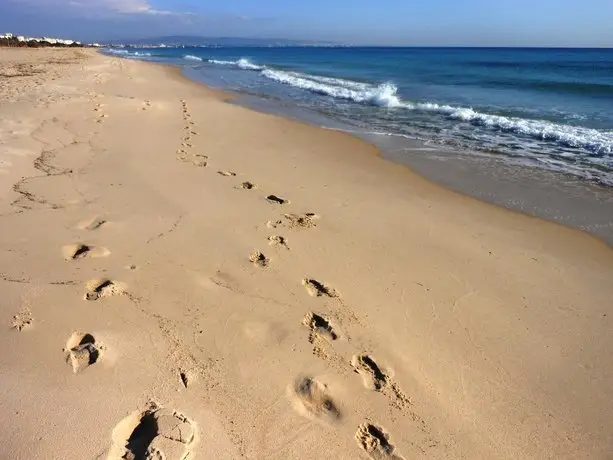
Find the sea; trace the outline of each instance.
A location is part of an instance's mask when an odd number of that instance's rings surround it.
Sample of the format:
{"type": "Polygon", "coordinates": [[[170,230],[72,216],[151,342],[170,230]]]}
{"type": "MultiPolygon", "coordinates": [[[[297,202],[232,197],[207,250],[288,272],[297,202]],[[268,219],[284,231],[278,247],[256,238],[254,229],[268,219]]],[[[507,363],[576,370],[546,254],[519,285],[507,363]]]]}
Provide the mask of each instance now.
{"type": "Polygon", "coordinates": [[[496,198],[488,200],[540,216],[551,207],[548,218],[560,221],[573,219],[572,214],[581,214],[581,207],[590,207],[590,217],[569,223],[580,228],[597,225],[613,235],[613,49],[322,47],[159,47],[108,49],[104,52],[129,58],[180,65],[187,76],[215,88],[232,91],[247,105],[360,135],[387,150],[393,160],[404,162],[445,185],[466,192],[466,183],[477,182],[473,196],[482,188],[496,198]],[[528,184],[536,195],[531,200],[520,195],[528,184]],[[572,209],[558,203],[568,193],[572,209]],[[504,182],[513,176],[514,187],[504,182]],[[583,199],[590,201],[589,206],[581,205],[583,199]]]}

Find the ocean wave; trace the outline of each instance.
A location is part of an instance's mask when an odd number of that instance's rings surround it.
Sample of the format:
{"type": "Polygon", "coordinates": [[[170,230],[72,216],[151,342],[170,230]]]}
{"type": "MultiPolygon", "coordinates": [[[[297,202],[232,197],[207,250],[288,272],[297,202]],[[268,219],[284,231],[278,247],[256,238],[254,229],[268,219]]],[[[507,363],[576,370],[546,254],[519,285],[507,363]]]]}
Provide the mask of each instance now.
{"type": "Polygon", "coordinates": [[[117,49],[109,48],[104,50],[106,53],[111,54],[121,55],[125,55],[129,54],[129,51],[124,49],[117,49]]]}
{"type": "Polygon", "coordinates": [[[183,55],[183,59],[187,60],[196,61],[203,61],[203,59],[197,56],[187,54],[189,55],[183,55]]]}
{"type": "Polygon", "coordinates": [[[261,74],[265,77],[283,84],[303,89],[320,94],[364,104],[418,111],[439,113],[451,119],[498,131],[516,134],[541,140],[554,142],[565,147],[581,148],[596,154],[613,154],[613,131],[605,131],[577,126],[565,125],[547,121],[483,113],[470,108],[452,106],[426,102],[404,102],[397,93],[397,87],[391,83],[376,85],[353,81],[270,69],[264,69],[261,74]]]}
{"type": "Polygon", "coordinates": [[[426,102],[416,102],[404,101],[398,94],[398,88],[392,83],[388,82],[377,85],[350,80],[275,69],[255,64],[247,59],[243,58],[237,61],[211,60],[207,61],[213,64],[231,66],[250,71],[259,71],[262,76],[275,82],[326,96],[358,103],[398,109],[436,113],[461,123],[468,123],[492,131],[502,132],[554,143],[560,146],[582,149],[596,156],[613,154],[613,131],[606,131],[578,126],[568,125],[543,120],[491,114],[478,111],[468,107],[462,107],[426,102]]]}
{"type": "Polygon", "coordinates": [[[452,119],[491,129],[525,136],[546,141],[551,141],[566,147],[581,148],[596,154],[613,154],[613,131],[604,131],[578,126],[564,125],[542,120],[537,120],[489,114],[476,111],[471,108],[456,107],[431,103],[404,103],[403,106],[411,110],[417,110],[437,112],[447,116],[452,119]]]}
{"type": "Polygon", "coordinates": [[[307,90],[317,93],[341,99],[350,100],[359,103],[367,103],[375,105],[390,107],[397,107],[401,105],[400,99],[397,95],[397,87],[390,83],[386,83],[376,86],[346,80],[314,76],[292,72],[287,72],[269,69],[265,69],[261,74],[265,77],[283,84],[307,90]]]}
{"type": "Polygon", "coordinates": [[[237,61],[217,60],[213,59],[209,59],[208,62],[212,64],[230,66],[234,66],[244,70],[260,71],[265,69],[265,67],[254,64],[246,58],[242,58],[237,61]]]}
{"type": "Polygon", "coordinates": [[[150,53],[146,52],[132,51],[124,49],[119,49],[109,48],[104,50],[104,52],[108,54],[129,57],[150,57],[153,55],[150,53]]]}

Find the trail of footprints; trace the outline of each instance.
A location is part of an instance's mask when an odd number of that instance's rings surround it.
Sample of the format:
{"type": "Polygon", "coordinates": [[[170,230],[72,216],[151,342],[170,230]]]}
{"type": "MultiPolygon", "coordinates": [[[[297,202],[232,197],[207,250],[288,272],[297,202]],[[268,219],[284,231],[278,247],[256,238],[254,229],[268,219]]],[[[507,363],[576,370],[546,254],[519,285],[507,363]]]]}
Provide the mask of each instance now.
{"type": "Polygon", "coordinates": [[[206,167],[208,164],[208,156],[202,153],[194,152],[193,137],[198,135],[197,131],[194,130],[195,123],[191,120],[191,114],[188,108],[186,100],[181,100],[182,116],[185,123],[183,127],[183,136],[181,140],[181,144],[177,151],[176,159],[180,161],[190,163],[197,167],[206,167]]]}
{"type": "MultiPolygon", "coordinates": [[[[288,387],[288,394],[296,411],[306,417],[332,423],[342,418],[341,410],[327,386],[314,377],[302,376],[288,387]]],[[[391,406],[405,413],[412,403],[392,377],[391,372],[378,364],[373,357],[365,353],[355,354],[349,363],[338,356],[337,359],[344,362],[345,366],[361,376],[365,387],[370,390],[380,393],[388,398],[391,406]]],[[[303,319],[302,323],[309,331],[308,340],[313,346],[313,354],[323,359],[330,359],[331,344],[344,337],[338,325],[330,316],[309,311],[303,319]]],[[[373,460],[404,460],[398,455],[390,441],[390,436],[382,426],[367,422],[358,427],[355,438],[360,448],[373,460]]],[[[320,217],[314,213],[301,214],[287,213],[280,219],[266,222],[267,229],[275,229],[302,230],[315,228],[320,217]]],[[[301,282],[308,294],[313,297],[334,300],[343,305],[340,294],[336,289],[321,281],[306,277],[301,282]]],[[[249,261],[258,268],[268,268],[272,261],[261,250],[254,250],[249,257],[249,261]]],[[[269,246],[289,249],[286,237],[276,234],[268,237],[269,246]]],[[[266,201],[274,206],[290,205],[290,201],[286,198],[273,194],[265,196],[266,201]]],[[[246,190],[254,190],[259,187],[251,181],[244,181],[234,188],[246,190]]],[[[225,177],[237,177],[236,172],[219,170],[218,174],[225,177]]]]}
{"type": "MultiPolygon", "coordinates": [[[[107,118],[108,116],[109,115],[105,113],[103,108],[107,104],[97,103],[94,108],[93,110],[97,113],[97,123],[103,123],[106,117],[107,118]]],[[[96,98],[98,98],[98,95],[96,95],[96,98]]]]}
{"type": "MultiPolygon", "coordinates": [[[[184,459],[189,457],[197,438],[197,428],[194,422],[176,411],[160,407],[153,403],[143,411],[135,412],[120,422],[113,431],[109,459],[118,460],[127,458],[140,459],[184,459]]],[[[307,417],[332,423],[342,418],[341,408],[326,385],[314,377],[302,376],[288,387],[288,394],[297,411],[307,417]]],[[[352,370],[361,376],[365,387],[388,397],[392,406],[402,411],[410,405],[410,400],[403,392],[388,370],[379,365],[372,356],[363,353],[354,355],[349,364],[352,370]]],[[[100,361],[105,351],[104,345],[90,333],[75,332],[68,338],[64,350],[66,362],[76,375],[100,361]]],[[[330,358],[330,345],[344,337],[338,325],[329,315],[308,312],[301,323],[309,330],[308,340],[313,346],[313,354],[324,359],[330,358]]],[[[382,426],[367,422],[358,427],[355,438],[360,448],[373,460],[404,459],[395,453],[395,448],[390,442],[390,436],[382,426]]],[[[181,100],[182,112],[185,123],[181,145],[177,152],[177,159],[201,167],[207,166],[208,156],[193,152],[192,137],[197,135],[186,101],[181,100]]],[[[126,294],[126,286],[119,281],[108,279],[90,280],[86,285],[85,301],[97,301],[104,298],[126,294]]],[[[313,213],[296,214],[286,213],[278,220],[268,221],[266,226],[270,229],[302,230],[315,228],[320,217],[313,213]]],[[[111,253],[107,248],[78,243],[62,247],[62,255],[66,261],[73,262],[88,258],[108,257],[111,253]]],[[[302,284],[309,295],[318,298],[333,300],[343,305],[338,290],[320,281],[312,278],[303,278],[302,284]]],[[[28,308],[13,317],[12,328],[21,331],[31,326],[34,320],[28,308]]],[[[264,269],[270,266],[272,260],[259,250],[255,250],[249,257],[249,261],[258,268],[264,269]]],[[[87,231],[97,231],[109,223],[105,219],[95,218],[79,223],[78,228],[87,231]]],[[[290,250],[285,236],[276,234],[268,237],[269,246],[290,250]]],[[[266,201],[275,207],[289,205],[290,200],[273,194],[265,196],[266,201]]],[[[192,379],[188,371],[181,370],[178,375],[184,388],[188,387],[192,379]]],[[[258,186],[251,182],[245,181],[235,188],[254,191],[258,186]]],[[[219,170],[218,174],[225,177],[237,177],[236,172],[219,170]]],[[[103,105],[98,103],[94,111],[101,112],[103,105]]],[[[146,100],[142,110],[150,108],[150,102],[146,100]]],[[[99,122],[107,115],[101,114],[99,122]]]]}
{"type": "MultiPolygon", "coordinates": [[[[141,412],[137,411],[120,422],[113,431],[112,442],[109,452],[108,460],[135,459],[166,460],[191,458],[191,453],[197,438],[197,425],[179,412],[161,407],[152,403],[147,409],[141,412]]],[[[69,336],[63,349],[64,359],[74,374],[80,374],[100,361],[107,348],[91,333],[76,331],[69,336]]],[[[95,279],[86,283],[85,301],[95,301],[108,297],[127,294],[125,283],[109,279],[95,279]]],[[[75,263],[83,259],[109,257],[110,251],[106,248],[83,243],[64,245],[60,250],[65,261],[75,263]]],[[[23,307],[21,311],[13,316],[10,326],[15,331],[21,332],[33,326],[34,318],[29,308],[23,307]]],[[[108,224],[106,219],[97,217],[77,223],[76,229],[89,232],[99,231],[108,224]]],[[[46,164],[44,153],[35,162],[35,167],[48,174],[53,173],[52,166],[46,164]]],[[[186,388],[195,377],[188,371],[180,371],[181,384],[186,388]]],[[[107,116],[103,111],[104,104],[98,103],[93,110],[99,114],[98,123],[102,122],[107,116]]],[[[193,155],[192,163],[198,166],[206,166],[206,157],[193,155]]],[[[185,146],[191,146],[188,142],[196,132],[190,130],[184,139],[185,146]]],[[[147,99],[142,109],[147,110],[151,105],[147,99]]],[[[184,113],[187,120],[190,116],[184,102],[184,113]]],[[[138,267],[128,266],[132,270],[138,267]]],[[[189,126],[194,124],[190,121],[189,126]]]]}

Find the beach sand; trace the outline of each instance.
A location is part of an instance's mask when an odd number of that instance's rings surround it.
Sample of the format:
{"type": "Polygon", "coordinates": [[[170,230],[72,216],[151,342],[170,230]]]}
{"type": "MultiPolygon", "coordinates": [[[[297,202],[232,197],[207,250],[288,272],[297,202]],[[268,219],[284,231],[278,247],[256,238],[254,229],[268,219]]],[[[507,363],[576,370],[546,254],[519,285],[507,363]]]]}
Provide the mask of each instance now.
{"type": "Polygon", "coordinates": [[[155,458],[161,451],[167,459],[447,459],[611,458],[613,445],[612,249],[590,235],[474,200],[426,181],[403,166],[382,160],[375,148],[351,136],[294,122],[227,103],[228,96],[183,79],[176,69],[77,50],[0,50],[0,318],[0,459],[92,459],[155,458]]]}

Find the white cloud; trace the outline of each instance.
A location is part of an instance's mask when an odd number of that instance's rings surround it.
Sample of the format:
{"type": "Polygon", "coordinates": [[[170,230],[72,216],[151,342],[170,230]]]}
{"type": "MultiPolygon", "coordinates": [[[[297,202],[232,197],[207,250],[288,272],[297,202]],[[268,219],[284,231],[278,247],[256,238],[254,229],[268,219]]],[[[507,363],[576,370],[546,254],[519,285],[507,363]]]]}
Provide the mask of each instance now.
{"type": "Polygon", "coordinates": [[[94,12],[105,13],[128,14],[157,15],[191,15],[191,13],[169,11],[157,9],[152,6],[148,0],[8,0],[23,6],[27,4],[34,7],[47,7],[60,8],[65,7],[82,12],[94,12]]]}
{"type": "Polygon", "coordinates": [[[162,15],[177,14],[170,11],[154,9],[147,0],[99,0],[104,6],[112,11],[125,14],[151,14],[162,15]]]}

